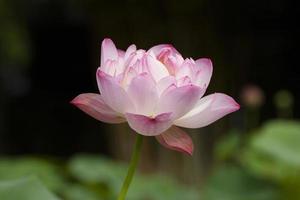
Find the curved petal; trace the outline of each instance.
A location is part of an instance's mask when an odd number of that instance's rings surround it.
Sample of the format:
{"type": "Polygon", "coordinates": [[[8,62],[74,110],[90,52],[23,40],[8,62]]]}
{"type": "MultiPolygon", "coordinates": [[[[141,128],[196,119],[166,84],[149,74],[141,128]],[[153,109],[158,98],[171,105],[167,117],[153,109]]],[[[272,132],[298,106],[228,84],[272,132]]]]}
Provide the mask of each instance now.
{"type": "Polygon", "coordinates": [[[106,60],[106,62],[102,65],[101,66],[101,70],[107,74],[111,76],[113,76],[117,74],[117,71],[120,71],[118,63],[116,60],[106,60]]]}
{"type": "Polygon", "coordinates": [[[202,94],[202,90],[200,87],[193,85],[185,85],[187,86],[177,87],[173,87],[169,89],[165,90],[165,92],[161,95],[157,110],[157,113],[169,112],[173,112],[173,116],[175,120],[182,116],[193,108],[202,94]]]}
{"type": "Polygon", "coordinates": [[[158,60],[164,64],[170,74],[174,75],[177,70],[178,67],[182,64],[184,60],[179,52],[171,45],[165,44],[161,44],[163,45],[158,45],[153,47],[148,51],[150,55],[154,55],[156,58],[158,60]]]}
{"type": "Polygon", "coordinates": [[[118,58],[118,52],[116,48],[116,47],[111,39],[107,38],[105,38],[102,43],[101,48],[101,66],[104,65],[107,60],[117,60],[118,58]]]}
{"type": "MultiPolygon", "coordinates": [[[[131,67],[135,65],[137,65],[135,64],[139,61],[140,62],[145,55],[146,51],[145,53],[145,50],[139,49],[141,50],[132,51],[134,52],[130,53],[130,56],[129,54],[127,59],[126,57],[126,60],[125,65],[131,67]]],[[[134,48],[133,46],[132,48],[134,48]]]]}
{"type": "Polygon", "coordinates": [[[199,85],[201,87],[207,88],[207,87],[209,84],[212,74],[213,70],[213,66],[211,60],[206,58],[202,58],[195,61],[197,66],[200,71],[197,73],[196,78],[197,82],[196,80],[197,85],[199,85]]]}
{"type": "Polygon", "coordinates": [[[155,136],[160,134],[165,131],[172,126],[172,113],[163,113],[153,118],[142,115],[135,114],[131,113],[126,113],[125,115],[127,120],[130,127],[138,133],[142,135],[149,136],[155,136]]]}
{"type": "Polygon", "coordinates": [[[188,77],[193,77],[194,73],[193,70],[194,64],[192,60],[190,59],[185,59],[185,61],[183,63],[178,69],[175,75],[178,81],[179,80],[187,76],[188,77]]]}
{"type": "Polygon", "coordinates": [[[120,58],[124,58],[125,56],[125,51],[121,50],[122,49],[117,49],[119,59],[120,58]]]}
{"type": "Polygon", "coordinates": [[[162,63],[151,56],[147,54],[146,59],[147,62],[146,62],[148,69],[148,70],[151,74],[155,81],[157,82],[161,79],[167,76],[169,76],[169,73],[167,69],[162,63]]]}
{"type": "Polygon", "coordinates": [[[158,80],[157,86],[157,90],[159,94],[159,96],[168,88],[172,85],[177,85],[177,82],[174,76],[169,76],[162,78],[159,82],[158,80]]]}
{"type": "Polygon", "coordinates": [[[177,81],[177,86],[180,86],[178,87],[188,85],[192,84],[192,82],[189,76],[185,76],[181,78],[177,81]]]}
{"type": "Polygon", "coordinates": [[[97,72],[97,81],[100,92],[104,101],[114,110],[119,113],[132,112],[136,111],[135,110],[130,98],[126,92],[117,81],[116,79],[98,69],[97,72]]]}
{"type": "Polygon", "coordinates": [[[76,106],[81,110],[94,118],[100,121],[108,123],[121,123],[126,121],[125,119],[121,117],[106,104],[101,96],[102,95],[91,93],[84,93],[86,94],[81,94],[74,98],[71,102],[72,104],[76,106]]]}
{"type": "Polygon", "coordinates": [[[136,45],[132,44],[133,45],[130,45],[127,49],[125,53],[125,56],[124,57],[126,61],[130,56],[130,55],[136,51],[136,45]]]}
{"type": "Polygon", "coordinates": [[[133,78],[137,76],[138,74],[134,68],[132,67],[128,67],[122,75],[122,77],[120,79],[120,83],[121,83],[123,88],[124,88],[126,91],[131,82],[133,78]]]}
{"type": "Polygon", "coordinates": [[[172,150],[173,150],[186,153],[190,155],[192,155],[193,151],[194,148],[192,139],[191,139],[187,133],[186,133],[181,129],[175,126],[170,127],[168,130],[157,136],[156,137],[160,144],[172,150]]]}
{"type": "Polygon", "coordinates": [[[182,117],[174,122],[174,124],[182,127],[193,128],[198,128],[206,126],[212,123],[226,115],[235,111],[239,109],[240,108],[239,104],[237,104],[233,98],[225,94],[219,93],[214,93],[216,94],[212,94],[200,99],[196,105],[192,110],[182,117]]]}
{"type": "Polygon", "coordinates": [[[167,49],[171,51],[171,53],[177,54],[181,54],[170,44],[162,44],[154,46],[147,51],[149,52],[153,52],[154,55],[157,56],[165,49],[167,49]]]}
{"type": "Polygon", "coordinates": [[[135,109],[138,114],[142,114],[147,116],[151,116],[154,112],[154,109],[157,104],[158,100],[158,95],[155,82],[154,81],[150,75],[146,73],[143,73],[133,78],[127,90],[128,94],[135,106],[135,109]]]}

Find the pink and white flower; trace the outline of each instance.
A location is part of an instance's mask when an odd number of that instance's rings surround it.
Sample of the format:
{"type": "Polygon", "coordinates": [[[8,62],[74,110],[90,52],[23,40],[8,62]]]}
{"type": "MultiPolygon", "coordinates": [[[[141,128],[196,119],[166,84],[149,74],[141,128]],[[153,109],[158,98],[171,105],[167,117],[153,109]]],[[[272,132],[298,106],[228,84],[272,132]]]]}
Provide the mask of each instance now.
{"type": "Polygon", "coordinates": [[[80,94],[70,102],[83,111],[98,120],[107,123],[117,123],[128,122],[129,126],[139,134],[146,136],[155,136],[158,141],[165,147],[190,154],[193,152],[193,143],[190,137],[181,129],[176,126],[188,128],[198,128],[206,126],[212,123],[226,115],[239,109],[239,105],[228,95],[220,93],[216,93],[203,97],[211,78],[213,69],[211,60],[206,58],[202,58],[195,60],[191,58],[184,59],[181,55],[173,46],[164,44],[155,46],[146,51],[141,49],[137,50],[135,45],[130,45],[126,51],[118,50],[110,39],[104,39],[102,43],[101,52],[101,64],[97,71],[96,76],[100,94],[88,93],[80,94]]]}

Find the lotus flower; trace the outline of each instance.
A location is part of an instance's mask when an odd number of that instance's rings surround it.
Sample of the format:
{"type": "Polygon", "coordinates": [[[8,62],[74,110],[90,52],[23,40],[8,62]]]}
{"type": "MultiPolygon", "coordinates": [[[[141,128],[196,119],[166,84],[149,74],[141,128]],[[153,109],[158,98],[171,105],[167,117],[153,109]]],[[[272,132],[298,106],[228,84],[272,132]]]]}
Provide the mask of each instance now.
{"type": "Polygon", "coordinates": [[[228,95],[220,93],[216,93],[203,97],[211,78],[213,69],[211,60],[206,58],[202,58],[195,60],[191,58],[183,59],[182,55],[172,46],[167,44],[158,45],[153,47],[148,50],[137,49],[135,45],[130,45],[126,51],[118,50],[111,39],[104,39],[102,43],[101,52],[101,65],[97,70],[96,77],[100,94],[88,93],[80,94],[70,102],[89,115],[100,121],[108,123],[121,123],[127,121],[130,127],[139,134],[146,136],[155,136],[158,141],[167,148],[187,153],[192,155],[193,149],[193,143],[190,137],[183,130],[177,127],[192,128],[198,128],[206,126],[212,123],[226,115],[239,109],[239,105],[228,95]]]}

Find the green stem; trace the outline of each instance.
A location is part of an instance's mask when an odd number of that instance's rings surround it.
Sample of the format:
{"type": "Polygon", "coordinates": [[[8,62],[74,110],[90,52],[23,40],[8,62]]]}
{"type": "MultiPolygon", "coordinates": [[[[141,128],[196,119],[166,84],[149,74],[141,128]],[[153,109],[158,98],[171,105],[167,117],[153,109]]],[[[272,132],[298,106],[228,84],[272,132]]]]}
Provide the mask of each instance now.
{"type": "Polygon", "coordinates": [[[141,150],[143,138],[143,136],[139,134],[137,134],[137,136],[133,153],[131,159],[129,167],[126,178],[125,179],[123,183],[123,184],[122,188],[120,192],[117,200],[125,200],[126,195],[133,177],[134,173],[138,163],[141,150]]]}

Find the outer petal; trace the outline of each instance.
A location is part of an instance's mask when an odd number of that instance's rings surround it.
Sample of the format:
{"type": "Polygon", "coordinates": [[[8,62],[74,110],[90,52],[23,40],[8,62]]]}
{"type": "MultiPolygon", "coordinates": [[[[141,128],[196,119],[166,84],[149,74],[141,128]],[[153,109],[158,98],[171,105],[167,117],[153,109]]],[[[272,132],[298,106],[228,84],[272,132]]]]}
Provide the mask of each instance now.
{"type": "Polygon", "coordinates": [[[211,60],[206,58],[202,58],[195,61],[197,66],[200,70],[196,77],[197,81],[196,80],[198,86],[203,87],[207,87],[210,81],[212,74],[213,70],[213,66],[211,60]]]}
{"type": "Polygon", "coordinates": [[[86,94],[81,94],[74,98],[71,102],[72,104],[76,106],[84,112],[96,119],[103,122],[110,123],[118,123],[125,122],[126,120],[118,115],[118,113],[117,113],[110,108],[104,101],[101,95],[92,93],[84,93],[86,94]]]}
{"type": "Polygon", "coordinates": [[[135,112],[133,104],[130,99],[130,98],[126,92],[120,85],[117,81],[117,80],[105,73],[98,69],[97,74],[97,81],[100,92],[105,103],[109,105],[112,109],[119,113],[131,112],[135,112]]]}
{"type": "Polygon", "coordinates": [[[155,106],[157,105],[158,99],[158,95],[155,83],[151,76],[147,73],[143,73],[133,78],[128,88],[127,92],[135,106],[135,109],[138,114],[142,114],[148,116],[152,115],[154,111],[155,106]]]}
{"type": "Polygon", "coordinates": [[[167,148],[171,149],[172,150],[178,151],[186,153],[190,155],[192,155],[193,151],[193,142],[189,135],[185,133],[182,129],[175,127],[177,126],[172,126],[172,127],[163,133],[157,136],[156,137],[156,138],[159,142],[161,144],[167,148]]]}
{"type": "Polygon", "coordinates": [[[131,113],[126,113],[125,115],[127,120],[130,127],[138,133],[147,136],[155,136],[160,134],[165,131],[172,126],[172,113],[163,113],[153,118],[142,115],[135,114],[131,113]]]}
{"type": "Polygon", "coordinates": [[[239,104],[237,104],[233,98],[225,94],[220,93],[216,93],[207,96],[199,100],[195,107],[192,110],[182,117],[174,122],[174,124],[182,127],[193,128],[198,128],[206,126],[212,123],[226,115],[235,111],[239,109],[240,108],[239,104]]]}
{"type": "Polygon", "coordinates": [[[118,52],[116,48],[116,47],[111,39],[106,38],[106,39],[103,40],[101,48],[101,66],[108,60],[117,60],[118,58],[118,52]]]}
{"type": "Polygon", "coordinates": [[[192,85],[185,85],[187,86],[177,87],[173,86],[169,87],[171,89],[168,89],[161,95],[157,110],[157,113],[169,112],[173,112],[173,116],[175,120],[182,116],[193,108],[202,94],[202,90],[200,87],[192,85]]]}

